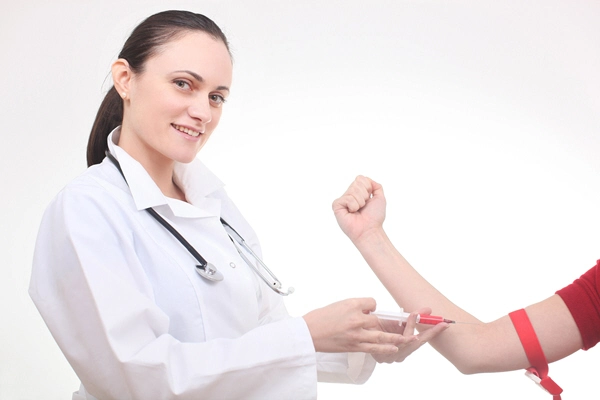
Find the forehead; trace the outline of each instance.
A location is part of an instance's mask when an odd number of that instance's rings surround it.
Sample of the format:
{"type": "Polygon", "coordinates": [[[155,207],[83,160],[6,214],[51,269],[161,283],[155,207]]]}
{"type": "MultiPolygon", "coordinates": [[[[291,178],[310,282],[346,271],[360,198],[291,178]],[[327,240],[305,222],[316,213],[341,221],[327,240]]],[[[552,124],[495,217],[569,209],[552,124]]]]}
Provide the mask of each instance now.
{"type": "Polygon", "coordinates": [[[214,79],[227,82],[219,82],[220,85],[225,84],[229,85],[231,80],[232,68],[232,61],[228,49],[222,41],[204,32],[189,32],[176,37],[162,46],[158,52],[146,61],[144,70],[149,71],[168,73],[174,71],[178,71],[187,70],[195,72],[201,76],[206,80],[210,79],[214,79]]]}

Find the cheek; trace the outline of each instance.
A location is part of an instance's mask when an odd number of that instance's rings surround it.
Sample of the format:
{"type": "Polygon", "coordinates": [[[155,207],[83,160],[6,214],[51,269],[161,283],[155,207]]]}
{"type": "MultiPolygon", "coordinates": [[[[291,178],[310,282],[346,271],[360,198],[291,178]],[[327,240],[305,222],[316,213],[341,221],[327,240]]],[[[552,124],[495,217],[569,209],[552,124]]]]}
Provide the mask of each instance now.
{"type": "Polygon", "coordinates": [[[182,103],[180,99],[168,90],[168,88],[161,85],[147,85],[143,90],[138,93],[138,101],[143,102],[143,108],[146,113],[145,118],[153,118],[170,113],[182,108],[182,103]]]}
{"type": "Polygon", "coordinates": [[[164,95],[164,92],[162,95],[158,95],[154,97],[154,103],[155,111],[156,115],[162,114],[163,116],[168,115],[172,116],[181,114],[187,109],[185,104],[173,96],[169,97],[164,95]]]}

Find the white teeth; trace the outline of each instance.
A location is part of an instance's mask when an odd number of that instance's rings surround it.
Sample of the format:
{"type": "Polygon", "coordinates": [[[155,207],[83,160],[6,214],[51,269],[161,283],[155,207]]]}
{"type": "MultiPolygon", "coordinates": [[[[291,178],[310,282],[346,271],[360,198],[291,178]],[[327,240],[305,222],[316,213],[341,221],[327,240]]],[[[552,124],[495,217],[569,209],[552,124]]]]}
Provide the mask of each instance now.
{"type": "Polygon", "coordinates": [[[191,136],[196,137],[200,135],[200,132],[196,131],[180,126],[173,124],[173,128],[174,127],[178,130],[187,134],[191,136]]]}

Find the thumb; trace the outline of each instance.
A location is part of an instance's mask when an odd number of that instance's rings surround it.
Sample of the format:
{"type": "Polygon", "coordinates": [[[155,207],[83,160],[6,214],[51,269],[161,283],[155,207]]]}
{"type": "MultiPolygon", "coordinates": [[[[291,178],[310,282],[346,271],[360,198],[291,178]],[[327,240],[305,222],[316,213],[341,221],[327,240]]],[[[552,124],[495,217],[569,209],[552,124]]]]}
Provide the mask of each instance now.
{"type": "Polygon", "coordinates": [[[384,195],[383,186],[377,182],[371,179],[371,191],[372,197],[384,197],[384,195]]]}

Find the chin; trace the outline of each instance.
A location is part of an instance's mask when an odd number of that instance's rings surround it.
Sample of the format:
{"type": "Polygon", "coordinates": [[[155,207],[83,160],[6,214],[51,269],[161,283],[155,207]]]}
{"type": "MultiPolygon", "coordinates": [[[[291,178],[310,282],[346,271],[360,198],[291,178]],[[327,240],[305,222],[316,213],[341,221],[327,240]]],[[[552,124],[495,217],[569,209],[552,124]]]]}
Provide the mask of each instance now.
{"type": "Polygon", "coordinates": [[[193,149],[188,148],[187,149],[174,153],[172,159],[178,163],[187,164],[193,161],[196,157],[200,149],[199,149],[195,151],[189,151],[193,149]]]}
{"type": "Polygon", "coordinates": [[[191,162],[196,158],[196,154],[195,154],[191,156],[184,156],[176,158],[175,161],[183,164],[187,164],[191,162]]]}

